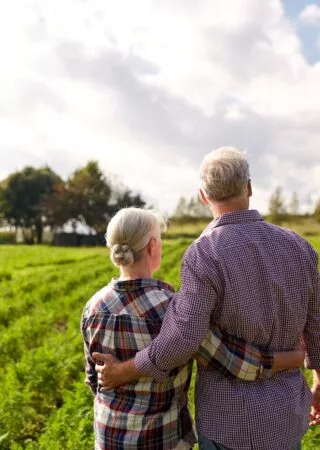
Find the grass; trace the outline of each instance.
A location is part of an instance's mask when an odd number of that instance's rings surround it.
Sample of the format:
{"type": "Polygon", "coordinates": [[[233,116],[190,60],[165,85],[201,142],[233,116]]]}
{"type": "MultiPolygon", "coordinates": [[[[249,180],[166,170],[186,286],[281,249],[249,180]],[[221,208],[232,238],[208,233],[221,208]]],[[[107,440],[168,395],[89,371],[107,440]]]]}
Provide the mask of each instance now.
{"type": "MultiPolygon", "coordinates": [[[[4,450],[63,450],[86,450],[93,447],[92,421],[93,417],[91,394],[84,384],[82,344],[79,328],[79,319],[84,305],[93,292],[109,281],[117,272],[111,265],[105,248],[67,248],[12,246],[0,246],[0,358],[3,369],[0,373],[0,448],[4,450]]],[[[192,239],[172,237],[164,242],[164,255],[162,267],[157,275],[174,285],[175,289],[179,287],[179,266],[182,255],[192,239]]],[[[320,428],[309,431],[304,440],[303,450],[320,449],[320,428]]],[[[320,249],[320,235],[308,238],[319,252],[320,249]]],[[[194,413],[193,395],[194,382],[193,378],[190,394],[191,408],[194,413]]],[[[193,233],[198,233],[198,228],[194,228],[193,233]]],[[[310,372],[307,376],[310,382],[310,372]]]]}

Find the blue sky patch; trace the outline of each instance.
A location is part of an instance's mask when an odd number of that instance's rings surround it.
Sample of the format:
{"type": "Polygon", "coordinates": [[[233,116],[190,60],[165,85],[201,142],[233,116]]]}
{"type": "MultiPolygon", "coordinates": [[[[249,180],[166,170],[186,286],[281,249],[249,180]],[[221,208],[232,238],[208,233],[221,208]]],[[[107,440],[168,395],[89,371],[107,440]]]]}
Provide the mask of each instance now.
{"type": "Polygon", "coordinates": [[[317,41],[320,36],[320,24],[313,24],[303,23],[299,18],[301,11],[308,5],[313,3],[320,6],[320,2],[313,1],[307,0],[284,0],[283,3],[284,3],[285,11],[291,20],[301,41],[302,45],[302,49],[305,56],[312,65],[320,60],[320,49],[317,45],[317,41]]]}

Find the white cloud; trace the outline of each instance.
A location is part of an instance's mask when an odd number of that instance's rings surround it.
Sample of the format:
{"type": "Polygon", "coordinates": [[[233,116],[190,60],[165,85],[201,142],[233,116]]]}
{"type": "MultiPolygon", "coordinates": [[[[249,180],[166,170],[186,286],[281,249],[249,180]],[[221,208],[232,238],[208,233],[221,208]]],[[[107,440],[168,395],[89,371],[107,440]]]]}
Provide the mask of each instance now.
{"type": "Polygon", "coordinates": [[[300,20],[304,23],[309,24],[320,24],[320,8],[317,4],[313,3],[306,6],[305,7],[301,12],[299,16],[300,20]]]}
{"type": "Polygon", "coordinates": [[[302,198],[320,191],[318,148],[320,144],[318,133],[320,90],[320,63],[310,66],[304,57],[299,40],[279,0],[216,1],[200,0],[195,8],[193,1],[146,0],[128,1],[94,0],[90,1],[13,0],[0,7],[0,54],[3,69],[0,73],[0,151],[2,158],[0,177],[25,164],[39,165],[47,163],[64,177],[91,158],[98,159],[106,172],[116,173],[123,182],[146,195],[150,203],[170,212],[181,195],[190,196],[196,192],[198,166],[205,153],[220,145],[235,145],[247,150],[251,163],[256,195],[255,205],[265,210],[269,193],[279,183],[289,192],[295,189],[302,198]]]}

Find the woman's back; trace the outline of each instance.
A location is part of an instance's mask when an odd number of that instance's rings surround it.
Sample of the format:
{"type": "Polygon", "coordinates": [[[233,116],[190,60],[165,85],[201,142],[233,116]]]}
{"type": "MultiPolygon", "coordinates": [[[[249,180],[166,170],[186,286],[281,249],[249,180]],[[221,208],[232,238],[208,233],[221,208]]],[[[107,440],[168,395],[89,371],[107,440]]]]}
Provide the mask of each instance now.
{"type": "Polygon", "coordinates": [[[146,347],[159,332],[166,309],[172,293],[172,287],[155,279],[137,279],[139,280],[118,281],[114,280],[91,298],[84,309],[82,320],[82,331],[85,343],[87,381],[95,395],[95,425],[96,449],[118,450],[123,448],[127,450],[140,449],[166,450],[175,448],[181,440],[187,441],[191,447],[195,440],[191,418],[187,406],[187,392],[190,382],[192,363],[174,369],[162,384],[149,378],[140,379],[140,381],[120,387],[113,391],[102,393],[97,390],[97,377],[91,357],[93,352],[111,353],[121,361],[133,358],[137,351],[146,347]]]}

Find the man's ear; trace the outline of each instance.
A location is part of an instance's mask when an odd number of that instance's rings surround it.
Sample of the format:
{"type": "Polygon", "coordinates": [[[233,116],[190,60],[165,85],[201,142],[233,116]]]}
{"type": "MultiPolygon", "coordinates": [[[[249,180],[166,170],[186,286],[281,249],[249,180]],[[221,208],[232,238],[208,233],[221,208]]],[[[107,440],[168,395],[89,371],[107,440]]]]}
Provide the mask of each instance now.
{"type": "Polygon", "coordinates": [[[155,240],[156,239],[152,238],[149,241],[148,245],[147,243],[147,252],[149,256],[152,256],[153,254],[154,249],[155,245],[155,240]]]}
{"type": "Polygon", "coordinates": [[[251,197],[252,195],[252,188],[251,179],[250,181],[249,179],[247,188],[248,190],[248,197],[251,197]]]}
{"type": "Polygon", "coordinates": [[[209,202],[208,201],[205,194],[201,188],[199,190],[199,195],[201,200],[204,205],[208,205],[209,202]]]}

